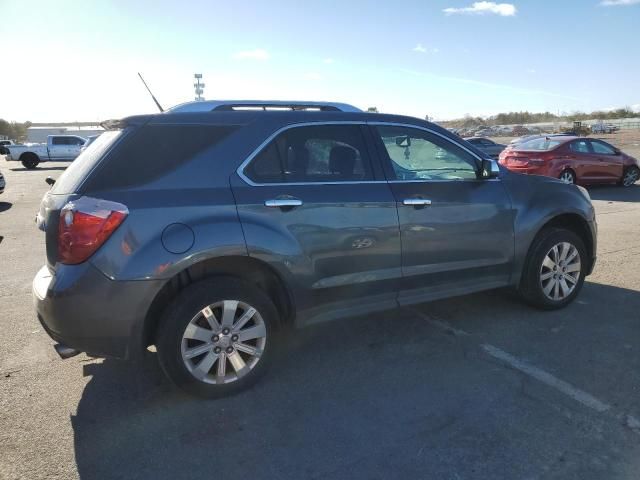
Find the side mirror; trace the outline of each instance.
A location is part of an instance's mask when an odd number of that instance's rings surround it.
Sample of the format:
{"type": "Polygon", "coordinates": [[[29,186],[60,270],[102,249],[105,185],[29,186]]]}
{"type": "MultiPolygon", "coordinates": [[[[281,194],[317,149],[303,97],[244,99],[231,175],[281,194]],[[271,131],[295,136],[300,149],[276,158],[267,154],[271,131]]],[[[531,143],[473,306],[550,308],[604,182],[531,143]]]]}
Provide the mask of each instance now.
{"type": "Polygon", "coordinates": [[[49,176],[47,177],[46,177],[45,181],[49,186],[53,186],[56,182],[56,180],[49,176]]]}
{"type": "Polygon", "coordinates": [[[396,137],[395,141],[397,146],[405,148],[411,146],[411,138],[407,135],[408,136],[396,137]]]}
{"type": "Polygon", "coordinates": [[[496,178],[499,176],[500,170],[496,161],[489,159],[483,159],[481,166],[481,179],[487,179],[496,178]]]}

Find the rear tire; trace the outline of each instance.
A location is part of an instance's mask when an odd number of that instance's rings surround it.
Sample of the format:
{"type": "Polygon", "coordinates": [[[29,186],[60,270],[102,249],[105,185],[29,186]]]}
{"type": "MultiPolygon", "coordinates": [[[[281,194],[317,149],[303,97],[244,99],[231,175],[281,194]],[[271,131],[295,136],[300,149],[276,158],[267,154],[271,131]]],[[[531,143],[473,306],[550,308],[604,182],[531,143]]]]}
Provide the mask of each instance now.
{"type": "Polygon", "coordinates": [[[523,272],[519,292],[522,298],[534,307],[547,310],[560,309],[572,302],[579,293],[583,285],[589,260],[584,243],[580,237],[570,230],[558,228],[548,228],[539,233],[532,245],[528,253],[523,272]]]}
{"type": "Polygon", "coordinates": [[[565,183],[570,184],[575,184],[576,182],[576,177],[575,173],[571,170],[570,169],[566,169],[560,174],[559,179],[565,183]]]}
{"type": "Polygon", "coordinates": [[[26,154],[28,155],[23,155],[21,158],[21,162],[24,167],[29,170],[35,169],[39,163],[39,160],[37,156],[32,154],[26,154]]]}
{"type": "Polygon", "coordinates": [[[640,178],[640,169],[635,166],[629,166],[624,170],[622,180],[618,183],[624,187],[629,187],[635,184],[640,178]]]}
{"type": "Polygon", "coordinates": [[[157,348],[160,365],[170,380],[181,388],[192,394],[207,398],[216,398],[235,394],[251,386],[265,373],[274,348],[274,334],[278,313],[273,303],[265,293],[250,283],[231,277],[218,277],[200,281],[189,286],[179,293],[163,314],[157,336],[157,348]],[[250,315],[249,320],[242,320],[250,315]]]}

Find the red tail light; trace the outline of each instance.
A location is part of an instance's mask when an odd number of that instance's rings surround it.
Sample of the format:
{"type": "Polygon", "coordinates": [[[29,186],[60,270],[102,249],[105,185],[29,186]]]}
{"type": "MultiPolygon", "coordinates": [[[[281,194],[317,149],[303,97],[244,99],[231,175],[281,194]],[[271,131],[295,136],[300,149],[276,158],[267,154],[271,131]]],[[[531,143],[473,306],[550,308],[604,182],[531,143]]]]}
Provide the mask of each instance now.
{"type": "Polygon", "coordinates": [[[87,197],[83,197],[77,200],[68,203],[61,209],[58,232],[58,260],[64,264],[78,264],[83,262],[96,252],[120,225],[128,215],[128,209],[124,205],[114,202],[87,197]]]}

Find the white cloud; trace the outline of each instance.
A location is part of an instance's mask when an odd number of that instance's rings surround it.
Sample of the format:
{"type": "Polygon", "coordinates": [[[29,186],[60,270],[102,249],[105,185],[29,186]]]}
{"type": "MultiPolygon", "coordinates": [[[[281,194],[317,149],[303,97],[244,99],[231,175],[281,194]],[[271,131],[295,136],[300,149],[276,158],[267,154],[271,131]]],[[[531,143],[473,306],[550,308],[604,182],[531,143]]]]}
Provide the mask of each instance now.
{"type": "MultiPolygon", "coordinates": [[[[517,9],[513,4],[505,3],[498,3],[486,1],[481,1],[479,2],[474,2],[471,6],[458,8],[452,7],[446,8],[443,10],[445,14],[449,15],[456,14],[475,14],[479,15],[488,14],[494,14],[502,16],[515,16],[517,9]]],[[[604,0],[607,1],[616,1],[614,0],[604,0]]],[[[625,0],[628,1],[635,1],[633,0],[625,0]]]]}
{"type": "Polygon", "coordinates": [[[236,52],[232,57],[237,60],[249,60],[266,61],[270,59],[270,54],[266,50],[262,49],[256,49],[252,50],[248,50],[244,51],[236,52]]]}
{"type": "Polygon", "coordinates": [[[418,53],[438,53],[439,49],[438,48],[428,47],[423,46],[420,42],[411,50],[418,53]]]}
{"type": "Polygon", "coordinates": [[[630,107],[632,111],[640,113],[640,104],[635,104],[630,107]]]}
{"type": "Polygon", "coordinates": [[[602,0],[599,5],[606,6],[624,6],[629,5],[640,4],[640,0],[602,0]]]}
{"type": "Polygon", "coordinates": [[[332,58],[325,58],[324,60],[323,58],[323,63],[328,64],[332,64],[336,61],[332,58]]]}

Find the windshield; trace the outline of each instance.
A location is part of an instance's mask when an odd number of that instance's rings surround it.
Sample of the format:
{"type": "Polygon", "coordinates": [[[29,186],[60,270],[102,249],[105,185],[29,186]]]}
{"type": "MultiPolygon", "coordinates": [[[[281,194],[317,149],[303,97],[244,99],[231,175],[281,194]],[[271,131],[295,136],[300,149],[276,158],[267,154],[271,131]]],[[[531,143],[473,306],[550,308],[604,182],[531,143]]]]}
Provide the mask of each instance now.
{"type": "Polygon", "coordinates": [[[547,137],[544,138],[537,138],[532,140],[526,141],[518,145],[518,150],[541,151],[548,151],[554,149],[564,141],[553,140],[547,137]]]}
{"type": "Polygon", "coordinates": [[[54,194],[64,194],[73,193],[88,174],[109,149],[122,134],[123,130],[117,130],[113,131],[108,131],[95,138],[72,163],[59,178],[54,185],[51,191],[54,194]]]}

